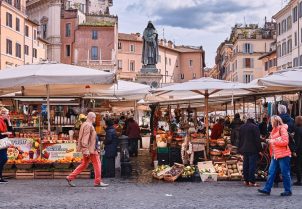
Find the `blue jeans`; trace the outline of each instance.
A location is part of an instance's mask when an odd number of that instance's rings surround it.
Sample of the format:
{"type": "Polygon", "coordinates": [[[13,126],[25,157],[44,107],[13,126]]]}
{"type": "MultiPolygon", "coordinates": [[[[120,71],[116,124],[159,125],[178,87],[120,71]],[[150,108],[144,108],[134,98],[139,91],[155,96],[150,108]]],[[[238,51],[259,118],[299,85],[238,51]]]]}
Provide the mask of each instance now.
{"type": "Polygon", "coordinates": [[[8,159],[7,156],[7,149],[4,149],[0,150],[0,178],[2,178],[2,174],[4,166],[6,163],[8,159]]]}
{"type": "Polygon", "coordinates": [[[290,166],[290,157],[285,157],[277,160],[273,158],[272,157],[269,169],[269,173],[267,181],[263,190],[267,192],[271,192],[271,188],[272,188],[277,171],[278,166],[280,167],[283,180],[283,183],[285,192],[292,192],[291,185],[290,166]]]}
{"type": "Polygon", "coordinates": [[[243,164],[243,170],[244,180],[247,182],[255,183],[255,174],[258,158],[258,153],[246,153],[242,156],[244,157],[243,164]]]}

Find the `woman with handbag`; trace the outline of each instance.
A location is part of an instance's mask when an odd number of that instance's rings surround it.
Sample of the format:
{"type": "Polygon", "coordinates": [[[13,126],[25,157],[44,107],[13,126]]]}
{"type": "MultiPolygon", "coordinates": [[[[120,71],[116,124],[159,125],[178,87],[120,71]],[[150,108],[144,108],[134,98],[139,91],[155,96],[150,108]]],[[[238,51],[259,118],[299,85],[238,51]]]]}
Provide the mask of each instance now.
{"type": "Polygon", "coordinates": [[[271,189],[273,185],[276,176],[278,166],[281,170],[283,181],[284,189],[285,191],[280,196],[292,196],[292,189],[290,171],[290,166],[291,152],[289,147],[288,126],[282,122],[282,119],[278,116],[274,115],[276,116],[272,116],[271,121],[273,129],[268,140],[270,147],[270,153],[272,157],[269,169],[269,173],[267,181],[263,189],[259,189],[258,192],[266,195],[270,195],[271,189]]]}
{"type": "Polygon", "coordinates": [[[7,182],[3,177],[2,175],[4,166],[6,163],[8,159],[7,154],[8,143],[5,142],[9,139],[7,137],[12,134],[12,128],[10,120],[9,112],[10,111],[5,108],[2,108],[0,111],[0,184],[3,183],[7,183],[7,182]]]}

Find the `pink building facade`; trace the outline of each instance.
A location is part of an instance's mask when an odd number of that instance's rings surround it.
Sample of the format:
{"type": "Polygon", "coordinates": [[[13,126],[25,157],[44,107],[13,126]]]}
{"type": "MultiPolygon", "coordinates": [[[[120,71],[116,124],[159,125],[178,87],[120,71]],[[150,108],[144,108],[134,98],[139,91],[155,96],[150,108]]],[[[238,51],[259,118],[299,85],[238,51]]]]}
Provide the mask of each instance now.
{"type": "MultiPolygon", "coordinates": [[[[175,46],[171,41],[167,42],[160,40],[159,43],[159,60],[157,66],[159,70],[163,77],[161,81],[162,84],[167,83],[175,83],[182,82],[203,77],[203,70],[205,66],[204,59],[205,53],[202,47],[175,46]]],[[[136,80],[136,76],[141,69],[142,65],[141,61],[142,53],[142,46],[143,48],[142,38],[140,34],[129,34],[119,33],[118,46],[117,64],[118,68],[117,73],[119,78],[134,81],[136,80]]]]}

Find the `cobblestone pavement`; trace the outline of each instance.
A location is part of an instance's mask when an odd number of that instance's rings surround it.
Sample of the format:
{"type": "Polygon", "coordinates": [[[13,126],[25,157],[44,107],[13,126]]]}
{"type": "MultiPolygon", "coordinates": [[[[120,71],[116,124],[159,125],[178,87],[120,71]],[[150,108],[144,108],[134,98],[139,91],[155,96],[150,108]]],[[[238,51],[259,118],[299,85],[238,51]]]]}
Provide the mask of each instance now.
{"type": "Polygon", "coordinates": [[[93,208],[114,209],[126,208],[133,209],[158,208],[166,208],[191,209],[195,208],[224,209],[237,209],[245,208],[249,209],[258,208],[274,208],[283,209],[287,208],[294,209],[302,209],[302,188],[294,188],[294,195],[288,198],[280,197],[279,194],[283,190],[281,188],[273,190],[272,195],[267,197],[258,195],[255,188],[243,188],[241,182],[194,183],[175,183],[155,182],[146,184],[134,183],[130,181],[117,179],[111,180],[106,179],[106,182],[110,183],[110,187],[105,189],[92,187],[94,181],[90,180],[80,180],[76,181],[77,187],[73,188],[67,187],[65,180],[36,180],[32,181],[26,180],[12,180],[6,185],[0,185],[0,208],[26,209],[37,208],[37,209],[48,208],[58,209],[65,208],[76,209],[80,208],[87,209],[93,208]]]}
{"type": "Polygon", "coordinates": [[[0,185],[0,209],[30,209],[34,208],[39,209],[49,208],[54,209],[96,209],[100,208],[105,209],[120,209],[124,208],[131,209],[171,209],[169,208],[182,209],[204,208],[213,209],[257,209],[261,208],[266,209],[302,209],[302,187],[293,187],[294,196],[285,198],[278,195],[282,192],[282,188],[274,189],[271,195],[267,197],[257,194],[257,188],[247,188],[242,186],[242,182],[188,183],[181,182],[169,183],[158,181],[151,178],[150,164],[148,152],[140,152],[139,158],[132,158],[132,165],[134,170],[132,179],[124,179],[120,178],[103,180],[111,185],[107,189],[93,187],[93,180],[75,180],[77,187],[74,188],[68,187],[65,180],[10,180],[9,184],[5,185],[0,185]]]}

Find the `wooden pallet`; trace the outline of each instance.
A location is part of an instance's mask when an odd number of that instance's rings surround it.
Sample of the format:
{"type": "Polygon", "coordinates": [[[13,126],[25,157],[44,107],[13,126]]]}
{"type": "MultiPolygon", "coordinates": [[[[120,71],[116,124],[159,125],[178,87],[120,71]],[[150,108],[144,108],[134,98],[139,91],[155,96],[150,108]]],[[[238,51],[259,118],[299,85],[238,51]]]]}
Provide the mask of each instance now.
{"type": "Polygon", "coordinates": [[[8,178],[14,178],[15,180],[16,176],[16,170],[4,170],[3,175],[3,177],[8,178]]]}
{"type": "Polygon", "coordinates": [[[17,170],[16,173],[16,179],[34,179],[34,171],[30,170],[17,170]]]}
{"type": "Polygon", "coordinates": [[[54,179],[64,179],[73,171],[71,170],[62,170],[58,171],[60,170],[55,170],[54,173],[54,179]]]}
{"type": "Polygon", "coordinates": [[[53,179],[54,177],[54,172],[52,171],[39,170],[35,170],[34,173],[34,178],[37,179],[53,179]]]}

